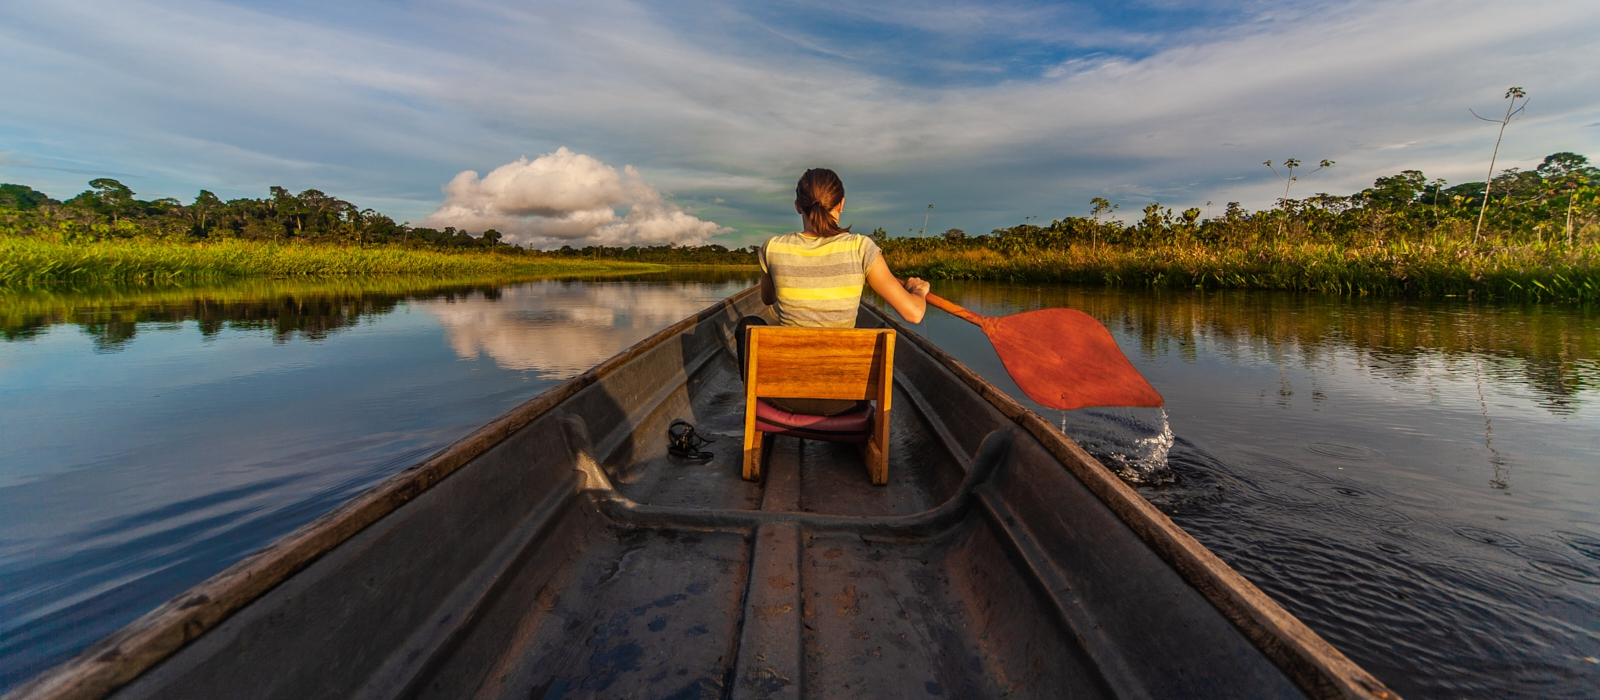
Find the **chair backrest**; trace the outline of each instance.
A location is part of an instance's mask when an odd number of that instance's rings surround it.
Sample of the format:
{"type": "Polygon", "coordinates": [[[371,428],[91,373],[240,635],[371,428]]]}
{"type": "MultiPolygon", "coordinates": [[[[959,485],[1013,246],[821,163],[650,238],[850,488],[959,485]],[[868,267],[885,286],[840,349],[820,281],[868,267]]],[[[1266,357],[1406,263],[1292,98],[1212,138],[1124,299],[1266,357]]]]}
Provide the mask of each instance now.
{"type": "Polygon", "coordinates": [[[880,399],[891,381],[895,331],[891,329],[829,329],[771,326],[749,326],[747,338],[747,386],[755,396],[771,398],[848,399],[880,399]]]}

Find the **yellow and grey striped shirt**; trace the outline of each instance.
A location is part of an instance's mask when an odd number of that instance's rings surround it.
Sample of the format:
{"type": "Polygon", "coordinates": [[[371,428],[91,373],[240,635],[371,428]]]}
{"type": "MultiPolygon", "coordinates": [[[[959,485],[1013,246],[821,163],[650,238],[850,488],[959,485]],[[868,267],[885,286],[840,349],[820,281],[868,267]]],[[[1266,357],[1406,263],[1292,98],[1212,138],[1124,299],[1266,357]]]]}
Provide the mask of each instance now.
{"type": "Polygon", "coordinates": [[[816,237],[797,232],[770,238],[760,249],[759,261],[763,270],[771,274],[777,290],[776,313],[781,324],[787,326],[849,328],[854,326],[867,272],[880,254],[879,248],[869,237],[852,233],[843,233],[828,237],[816,237]]]}

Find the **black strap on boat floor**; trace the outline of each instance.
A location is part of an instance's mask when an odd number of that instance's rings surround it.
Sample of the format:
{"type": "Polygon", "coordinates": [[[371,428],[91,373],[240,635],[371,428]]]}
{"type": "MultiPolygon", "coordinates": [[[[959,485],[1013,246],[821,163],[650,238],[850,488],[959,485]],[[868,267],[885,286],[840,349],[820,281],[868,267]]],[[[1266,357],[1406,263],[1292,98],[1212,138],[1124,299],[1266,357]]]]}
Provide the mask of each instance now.
{"type": "Polygon", "coordinates": [[[691,424],[681,419],[676,419],[669,425],[668,430],[669,453],[682,458],[700,461],[710,460],[714,457],[714,453],[707,451],[700,450],[699,446],[715,441],[699,435],[691,424]]]}

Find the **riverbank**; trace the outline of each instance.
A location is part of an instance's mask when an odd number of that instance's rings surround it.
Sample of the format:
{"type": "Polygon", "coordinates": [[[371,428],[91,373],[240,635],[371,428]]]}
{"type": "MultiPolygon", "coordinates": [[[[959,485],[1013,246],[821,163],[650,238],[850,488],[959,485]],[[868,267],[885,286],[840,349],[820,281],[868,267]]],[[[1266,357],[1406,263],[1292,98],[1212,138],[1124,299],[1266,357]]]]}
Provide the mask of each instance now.
{"type": "Polygon", "coordinates": [[[1329,243],[1285,242],[1236,247],[1193,245],[1136,246],[1076,244],[1059,248],[1037,248],[1005,253],[986,246],[886,246],[886,258],[898,275],[938,279],[959,279],[1022,282],[1065,282],[1165,288],[1270,289],[1347,294],[1582,302],[1600,301],[1600,243],[1574,247],[1537,244],[1464,248],[1401,241],[1356,247],[1329,243]]]}
{"type": "Polygon", "coordinates": [[[67,243],[25,238],[0,237],[0,285],[115,282],[165,283],[250,277],[285,278],[321,278],[402,275],[454,278],[567,276],[650,272],[668,269],[664,264],[505,254],[490,251],[450,252],[390,246],[365,246],[298,244],[228,240],[212,242],[177,242],[142,240],[109,240],[67,243]]]}

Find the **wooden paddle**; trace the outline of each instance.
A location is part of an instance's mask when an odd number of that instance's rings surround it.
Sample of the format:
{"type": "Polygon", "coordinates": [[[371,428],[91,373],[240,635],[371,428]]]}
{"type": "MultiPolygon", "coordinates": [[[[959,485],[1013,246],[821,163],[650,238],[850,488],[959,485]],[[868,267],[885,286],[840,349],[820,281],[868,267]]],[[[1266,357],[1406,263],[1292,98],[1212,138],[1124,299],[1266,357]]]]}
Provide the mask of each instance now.
{"type": "Polygon", "coordinates": [[[1067,410],[1093,406],[1135,406],[1158,407],[1164,404],[1163,398],[1133,366],[1120,349],[1106,327],[1089,315],[1075,309],[1049,308],[1001,317],[984,317],[929,292],[926,298],[928,303],[981,327],[995,348],[1010,376],[1031,399],[1049,408],[1067,410]]]}

